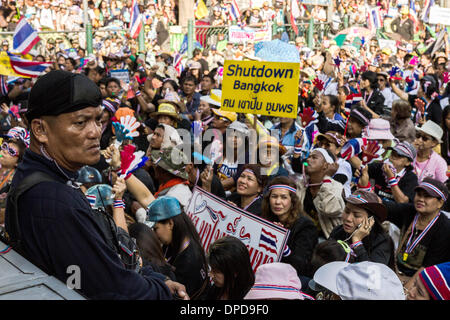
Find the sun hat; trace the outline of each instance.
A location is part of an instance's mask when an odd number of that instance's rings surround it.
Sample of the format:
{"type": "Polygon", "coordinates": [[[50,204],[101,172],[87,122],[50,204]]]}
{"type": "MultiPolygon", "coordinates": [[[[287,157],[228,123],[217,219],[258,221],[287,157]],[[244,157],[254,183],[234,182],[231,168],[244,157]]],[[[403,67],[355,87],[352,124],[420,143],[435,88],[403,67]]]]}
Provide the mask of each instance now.
{"type": "Polygon", "coordinates": [[[222,91],[218,89],[212,89],[210,92],[210,94],[205,96],[201,96],[199,100],[204,101],[212,105],[216,106],[220,108],[221,104],[221,101],[222,91]]]}
{"type": "Polygon", "coordinates": [[[214,114],[220,117],[222,117],[226,119],[230,122],[233,122],[237,120],[237,116],[236,112],[228,111],[224,111],[220,109],[216,109],[214,108],[212,109],[211,109],[214,114]]]}
{"type": "Polygon", "coordinates": [[[370,121],[372,118],[372,116],[370,112],[360,106],[355,106],[350,112],[349,118],[350,117],[357,119],[363,126],[365,126],[369,125],[370,121]]]}
{"type": "Polygon", "coordinates": [[[323,139],[327,140],[332,143],[340,147],[344,145],[344,142],[342,134],[339,133],[334,131],[327,131],[329,132],[321,133],[317,134],[316,137],[317,140],[323,140],[323,139]]]}
{"type": "Polygon", "coordinates": [[[148,205],[147,210],[147,219],[145,220],[152,222],[156,222],[164,220],[175,217],[182,213],[181,207],[179,202],[176,198],[169,196],[160,196],[154,200],[148,205]]]}
{"type": "Polygon", "coordinates": [[[365,210],[369,211],[369,214],[375,215],[379,220],[381,222],[385,221],[388,213],[386,208],[379,197],[373,192],[358,189],[345,199],[347,203],[350,203],[356,206],[365,210]]]}
{"type": "Polygon", "coordinates": [[[314,78],[316,75],[315,71],[313,71],[315,70],[309,67],[306,68],[301,70],[300,73],[302,73],[306,74],[308,78],[314,78]]]}
{"type": "Polygon", "coordinates": [[[408,142],[407,141],[403,141],[403,142],[398,143],[393,147],[388,147],[388,149],[390,149],[394,151],[400,156],[401,156],[408,158],[411,162],[412,160],[413,162],[417,155],[417,152],[414,146],[408,142]]]}
{"type": "Polygon", "coordinates": [[[159,115],[165,115],[170,116],[179,121],[181,120],[181,118],[179,114],[177,113],[174,105],[167,103],[162,103],[158,105],[158,108],[157,112],[154,112],[150,114],[151,117],[156,119],[159,115]]]}
{"type": "Polygon", "coordinates": [[[186,112],[186,107],[185,103],[181,100],[177,92],[173,91],[170,91],[165,94],[163,99],[158,100],[158,104],[167,103],[172,104],[180,109],[181,114],[182,113],[186,112]]]}
{"type": "Polygon", "coordinates": [[[440,264],[431,266],[426,268],[419,273],[419,279],[421,280],[428,292],[434,300],[450,300],[450,285],[449,287],[450,279],[450,262],[446,262],[440,264]]]}
{"type": "Polygon", "coordinates": [[[97,209],[102,208],[106,208],[106,206],[113,205],[114,201],[114,195],[112,191],[112,186],[105,184],[97,184],[88,189],[85,194],[92,208],[97,209]]]}
{"type": "Polygon", "coordinates": [[[179,149],[175,147],[169,147],[165,148],[151,151],[151,159],[154,164],[160,167],[170,173],[185,180],[188,180],[188,176],[185,170],[185,167],[188,162],[187,156],[179,149]]]}
{"type": "Polygon", "coordinates": [[[98,86],[91,80],[84,75],[60,70],[55,70],[49,72],[38,79],[30,91],[29,98],[28,110],[25,115],[29,123],[34,119],[43,116],[57,116],[61,114],[73,112],[89,107],[96,107],[101,105],[102,99],[102,95],[98,86]]]}
{"type": "Polygon", "coordinates": [[[377,118],[375,119],[371,119],[368,126],[366,128],[366,132],[365,137],[369,140],[392,140],[395,138],[391,132],[390,128],[390,124],[388,120],[377,118]]]}
{"type": "Polygon", "coordinates": [[[249,132],[248,126],[244,123],[239,121],[234,121],[228,126],[227,131],[228,129],[232,130],[236,130],[236,131],[241,133],[245,135],[247,135],[249,132]]]}
{"type": "Polygon", "coordinates": [[[325,264],[316,271],[313,278],[314,282],[338,295],[343,300],[405,300],[405,296],[402,283],[394,271],[384,264],[367,261],[356,263],[351,263],[340,261],[336,261],[325,264]]]}
{"type": "Polygon", "coordinates": [[[325,59],[323,56],[324,55],[319,54],[321,55],[316,55],[311,58],[312,63],[312,67],[314,70],[318,70],[323,63],[324,63],[325,59]]]}
{"type": "Polygon", "coordinates": [[[418,186],[416,186],[414,190],[416,190],[421,189],[426,191],[429,195],[433,197],[442,199],[446,201],[448,197],[448,189],[446,185],[438,180],[428,177],[426,177],[420,182],[418,186]]]}
{"type": "Polygon", "coordinates": [[[302,285],[295,269],[290,264],[278,262],[268,263],[259,266],[255,273],[255,283],[243,299],[246,300],[282,299],[291,300],[304,300],[305,297],[301,290],[302,285]]]}
{"type": "Polygon", "coordinates": [[[416,127],[416,130],[424,133],[431,136],[436,139],[439,143],[442,143],[443,130],[440,125],[437,124],[431,120],[427,120],[421,127],[416,127]]]}
{"type": "Polygon", "coordinates": [[[78,173],[78,177],[75,181],[81,184],[86,184],[90,183],[101,184],[102,182],[102,178],[101,174],[96,168],[89,166],[83,166],[82,168],[78,170],[77,175],[78,173]]]}

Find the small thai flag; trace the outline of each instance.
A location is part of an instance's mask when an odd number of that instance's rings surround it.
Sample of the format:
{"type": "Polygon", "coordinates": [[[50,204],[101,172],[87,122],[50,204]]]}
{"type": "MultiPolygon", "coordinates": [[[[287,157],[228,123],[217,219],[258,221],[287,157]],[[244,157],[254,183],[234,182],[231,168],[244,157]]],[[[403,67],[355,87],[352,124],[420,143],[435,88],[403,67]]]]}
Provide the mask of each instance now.
{"type": "Polygon", "coordinates": [[[138,5],[137,0],[133,0],[132,4],[132,8],[130,21],[130,27],[129,32],[131,36],[133,39],[137,38],[140,32],[142,27],[142,23],[141,14],[140,14],[138,5]]]}
{"type": "Polygon", "coordinates": [[[368,16],[368,25],[369,29],[378,29],[382,27],[383,26],[383,22],[381,17],[380,8],[381,7],[377,7],[370,10],[369,9],[368,16]]]}
{"type": "Polygon", "coordinates": [[[37,33],[27,21],[24,17],[21,17],[15,29],[13,37],[13,52],[24,55],[26,54],[41,40],[37,33]]]}
{"type": "Polygon", "coordinates": [[[231,3],[230,9],[229,10],[230,16],[230,20],[233,21],[240,21],[240,17],[241,15],[240,11],[236,2],[236,0],[232,0],[231,3]]]}
{"type": "Polygon", "coordinates": [[[434,0],[425,0],[423,4],[421,19],[422,20],[427,23],[428,23],[429,19],[429,15],[431,7],[434,5],[434,0]]]}
{"type": "Polygon", "coordinates": [[[276,246],[277,241],[277,237],[273,234],[263,228],[262,227],[261,232],[259,247],[261,247],[272,253],[277,254],[277,244],[276,246]]]}
{"type": "Polygon", "coordinates": [[[86,197],[89,203],[92,208],[95,206],[96,202],[96,196],[94,195],[86,195],[86,197]]]}
{"type": "Polygon", "coordinates": [[[27,60],[13,54],[7,52],[8,56],[9,56],[12,69],[18,74],[27,77],[37,77],[43,74],[47,68],[53,64],[50,62],[39,62],[27,60]]]}

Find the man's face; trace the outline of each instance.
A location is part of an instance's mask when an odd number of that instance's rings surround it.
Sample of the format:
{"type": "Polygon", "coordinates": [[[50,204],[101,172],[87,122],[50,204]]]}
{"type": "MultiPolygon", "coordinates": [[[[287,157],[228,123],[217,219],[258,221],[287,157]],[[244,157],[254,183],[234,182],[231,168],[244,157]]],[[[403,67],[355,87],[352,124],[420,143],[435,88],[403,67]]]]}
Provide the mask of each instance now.
{"type": "Polygon", "coordinates": [[[205,91],[208,91],[212,89],[212,82],[211,78],[207,77],[204,77],[201,82],[201,89],[205,91]]]}
{"type": "Polygon", "coordinates": [[[107,96],[117,96],[120,91],[120,87],[116,82],[112,81],[110,82],[109,82],[106,88],[107,96]]]}
{"type": "Polygon", "coordinates": [[[161,128],[156,128],[152,136],[150,143],[151,148],[154,149],[160,149],[164,138],[164,130],[161,128]]]}
{"type": "Polygon", "coordinates": [[[53,159],[61,166],[71,171],[76,171],[85,165],[95,165],[100,159],[100,148],[101,126],[102,111],[101,107],[88,107],[77,111],[56,116],[48,116],[42,117],[42,124],[45,129],[45,134],[40,142],[44,144],[46,150],[53,159]]]}
{"type": "Polygon", "coordinates": [[[187,95],[193,94],[195,90],[195,83],[191,81],[185,81],[183,84],[183,92],[187,95]]]}

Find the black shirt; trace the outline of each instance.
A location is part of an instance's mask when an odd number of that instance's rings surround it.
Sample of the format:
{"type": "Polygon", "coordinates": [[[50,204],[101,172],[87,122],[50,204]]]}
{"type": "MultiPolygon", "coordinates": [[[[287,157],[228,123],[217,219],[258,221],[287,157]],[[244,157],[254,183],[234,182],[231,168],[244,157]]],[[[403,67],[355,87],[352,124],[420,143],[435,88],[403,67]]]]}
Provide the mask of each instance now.
{"type": "Polygon", "coordinates": [[[237,193],[232,193],[227,199],[227,201],[230,201],[234,203],[240,208],[242,208],[242,209],[258,216],[261,216],[262,210],[262,196],[258,196],[258,198],[252,202],[248,208],[244,209],[241,205],[241,197],[242,196],[237,193]]]}
{"type": "MultiPolygon", "coordinates": [[[[442,108],[438,99],[434,99],[425,110],[426,114],[425,118],[427,119],[425,120],[431,120],[437,124],[440,125],[442,120],[442,108]]],[[[416,109],[415,105],[415,101],[418,95],[414,95],[408,94],[408,100],[410,104],[412,109],[416,109]]]]}

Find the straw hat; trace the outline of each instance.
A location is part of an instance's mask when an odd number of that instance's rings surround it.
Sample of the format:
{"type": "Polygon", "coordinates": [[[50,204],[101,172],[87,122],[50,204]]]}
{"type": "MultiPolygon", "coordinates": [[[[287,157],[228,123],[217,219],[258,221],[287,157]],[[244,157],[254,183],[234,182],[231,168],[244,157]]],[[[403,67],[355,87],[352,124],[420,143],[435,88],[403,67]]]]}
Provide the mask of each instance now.
{"type": "Polygon", "coordinates": [[[221,97],[222,93],[221,90],[217,89],[212,89],[209,95],[203,96],[199,99],[202,101],[204,101],[212,105],[216,106],[220,108],[221,104],[221,97]]]}

